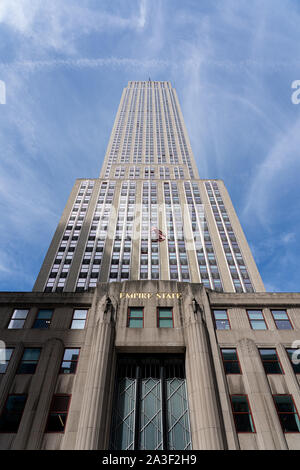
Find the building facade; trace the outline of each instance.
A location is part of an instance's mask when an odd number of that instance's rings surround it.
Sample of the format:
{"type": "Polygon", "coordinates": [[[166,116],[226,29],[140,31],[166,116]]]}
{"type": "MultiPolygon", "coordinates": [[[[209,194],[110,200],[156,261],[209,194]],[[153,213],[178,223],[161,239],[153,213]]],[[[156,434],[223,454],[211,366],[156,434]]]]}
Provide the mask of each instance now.
{"type": "Polygon", "coordinates": [[[123,93],[99,178],[76,181],[32,292],[22,293],[0,293],[0,339],[5,345],[5,358],[0,361],[0,449],[164,450],[249,449],[300,449],[300,371],[298,349],[300,345],[300,294],[267,293],[224,184],[221,180],[200,180],[176,93],[169,82],[129,82],[123,93]]]}

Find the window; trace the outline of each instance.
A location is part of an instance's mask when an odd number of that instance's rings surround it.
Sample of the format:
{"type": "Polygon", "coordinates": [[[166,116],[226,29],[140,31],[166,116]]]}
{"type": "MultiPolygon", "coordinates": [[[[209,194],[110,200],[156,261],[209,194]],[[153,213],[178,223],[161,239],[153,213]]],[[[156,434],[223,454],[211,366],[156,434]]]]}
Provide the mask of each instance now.
{"type": "Polygon", "coordinates": [[[252,329],[255,330],[265,330],[268,328],[267,327],[263,314],[261,310],[247,310],[247,312],[250,324],[252,329]]]}
{"type": "Polygon", "coordinates": [[[144,324],[144,311],[143,307],[129,307],[128,310],[128,319],[127,326],[130,328],[143,328],[144,324]]]}
{"type": "Polygon", "coordinates": [[[75,374],[76,372],[79,357],[80,349],[73,349],[69,348],[71,349],[65,349],[63,360],[61,365],[60,372],[62,374],[75,374]]]}
{"type": "Polygon", "coordinates": [[[226,348],[222,348],[221,351],[224,369],[226,374],[241,374],[241,371],[239,362],[236,349],[232,348],[233,349],[226,348]]]}
{"type": "Polygon", "coordinates": [[[259,349],[259,351],[264,369],[267,375],[268,374],[282,374],[282,370],[281,367],[277,354],[276,349],[259,349]]]}
{"type": "Polygon", "coordinates": [[[0,356],[2,359],[2,354],[4,355],[3,360],[4,358],[4,362],[0,361],[0,374],[4,374],[6,371],[10,360],[13,352],[14,348],[5,348],[2,352],[0,356]]]}
{"type": "Polygon", "coordinates": [[[216,329],[221,330],[226,330],[230,329],[230,325],[228,317],[227,310],[214,310],[213,312],[214,316],[215,324],[216,329]]]}
{"type": "Polygon", "coordinates": [[[75,309],[73,313],[73,317],[70,329],[84,329],[85,327],[87,315],[88,310],[79,309],[75,309]]]}
{"type": "Polygon", "coordinates": [[[14,394],[16,395],[9,395],[1,415],[0,418],[0,433],[17,433],[22,416],[25,406],[27,395],[20,395],[14,394]]]}
{"type": "Polygon", "coordinates": [[[291,362],[291,364],[295,373],[296,374],[300,374],[300,361],[297,365],[294,361],[294,359],[298,359],[299,361],[299,351],[298,349],[288,348],[286,350],[288,355],[291,362]],[[294,355],[295,353],[295,357],[294,355]]]}
{"type": "Polygon", "coordinates": [[[21,361],[17,370],[17,374],[34,374],[38,363],[41,351],[41,349],[39,348],[25,348],[24,351],[21,361]]]}
{"type": "Polygon", "coordinates": [[[232,395],[231,398],[232,408],[234,420],[235,422],[236,432],[241,433],[246,432],[255,432],[254,424],[247,396],[243,395],[232,395]]]}
{"type": "Polygon", "coordinates": [[[188,404],[187,398],[184,361],[184,355],[132,354],[118,356],[116,376],[116,382],[112,420],[110,449],[115,450],[191,450],[191,441],[188,404]]]}
{"type": "Polygon", "coordinates": [[[273,397],[278,415],[282,428],[283,432],[300,432],[300,423],[298,414],[291,395],[274,395],[273,397]]]}
{"type": "Polygon", "coordinates": [[[54,310],[46,309],[40,309],[38,312],[36,319],[33,325],[33,328],[38,329],[47,329],[50,327],[53,311],[54,310]]]}
{"type": "Polygon", "coordinates": [[[160,328],[172,328],[174,327],[173,318],[173,311],[172,307],[158,307],[157,312],[157,326],[160,328]]]}
{"type": "Polygon", "coordinates": [[[271,310],[272,315],[277,328],[277,329],[282,330],[288,329],[293,329],[291,323],[287,314],[285,310],[271,310]]]}
{"type": "Polygon", "coordinates": [[[27,317],[29,310],[30,309],[15,309],[11,318],[10,322],[8,326],[8,329],[22,329],[24,326],[25,321],[27,317]]]}
{"type": "Polygon", "coordinates": [[[54,395],[52,401],[45,432],[63,433],[65,429],[67,418],[70,400],[70,395],[64,395],[54,395]]]}

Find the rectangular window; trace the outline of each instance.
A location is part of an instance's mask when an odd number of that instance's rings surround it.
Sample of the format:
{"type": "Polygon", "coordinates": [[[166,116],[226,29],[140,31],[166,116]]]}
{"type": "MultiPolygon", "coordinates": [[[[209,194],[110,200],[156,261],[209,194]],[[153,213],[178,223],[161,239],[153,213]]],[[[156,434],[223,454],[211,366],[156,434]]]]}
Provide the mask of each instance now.
{"type": "Polygon", "coordinates": [[[247,396],[245,395],[232,395],[231,398],[232,407],[233,415],[235,423],[236,431],[238,433],[251,433],[255,432],[254,424],[247,396]]]}
{"type": "Polygon", "coordinates": [[[231,349],[227,348],[222,348],[221,351],[224,369],[226,374],[241,374],[241,371],[239,362],[236,349],[232,348],[231,349]]]}
{"type": "Polygon", "coordinates": [[[228,317],[227,310],[214,310],[213,312],[215,323],[215,325],[216,329],[221,330],[229,330],[230,328],[229,318],[228,317]]]}
{"type": "Polygon", "coordinates": [[[277,328],[277,329],[282,330],[288,330],[293,329],[293,328],[290,321],[286,311],[284,310],[271,310],[272,315],[277,328]]]}
{"type": "Polygon", "coordinates": [[[75,349],[67,348],[69,349],[65,349],[63,360],[61,365],[60,372],[62,374],[75,374],[76,372],[79,356],[80,349],[75,349]]]}
{"type": "Polygon", "coordinates": [[[41,351],[41,349],[39,348],[25,348],[23,354],[21,361],[17,370],[17,374],[34,374],[38,363],[41,351]]]}
{"type": "Polygon", "coordinates": [[[158,328],[172,328],[174,327],[173,318],[173,311],[172,307],[158,307],[157,312],[157,324],[158,328]]]}
{"type": "Polygon", "coordinates": [[[128,310],[128,317],[127,326],[130,328],[143,328],[144,324],[144,308],[142,307],[129,307],[128,310]]]}
{"type": "Polygon", "coordinates": [[[22,416],[25,406],[27,395],[20,395],[16,394],[14,395],[9,395],[1,415],[0,418],[0,433],[17,433],[22,416]]]}
{"type": "Polygon", "coordinates": [[[251,327],[254,330],[265,330],[268,328],[267,327],[263,314],[261,310],[247,310],[247,313],[251,327]]]}
{"type": "Polygon", "coordinates": [[[38,312],[37,316],[33,325],[33,328],[38,329],[46,329],[50,328],[51,321],[52,317],[53,311],[52,309],[40,309],[38,312]]]}
{"type": "Polygon", "coordinates": [[[8,329],[22,329],[24,326],[25,321],[27,317],[29,310],[30,309],[15,309],[13,312],[11,319],[8,326],[8,329]]]}
{"type": "Polygon", "coordinates": [[[288,348],[286,350],[290,360],[295,374],[300,374],[300,353],[298,349],[288,348]]]}
{"type": "Polygon", "coordinates": [[[282,428],[283,432],[288,433],[296,433],[300,432],[300,423],[298,413],[295,406],[291,395],[274,395],[273,397],[278,415],[282,428]]]}
{"type": "MultiPolygon", "coordinates": [[[[13,352],[14,348],[5,348],[4,351],[4,363],[0,362],[0,374],[4,374],[6,371],[10,360],[13,352]]],[[[2,353],[0,357],[2,358],[2,353]]],[[[3,354],[3,351],[2,352],[3,354]]]]}
{"type": "Polygon", "coordinates": [[[88,310],[84,309],[75,309],[73,313],[73,316],[71,326],[70,328],[73,329],[84,329],[85,327],[87,315],[88,310]]]}
{"type": "Polygon", "coordinates": [[[70,400],[71,396],[69,395],[65,395],[59,394],[61,395],[54,395],[52,401],[48,418],[45,432],[52,433],[63,433],[65,429],[67,418],[70,400]]]}
{"type": "Polygon", "coordinates": [[[268,374],[282,374],[282,369],[277,354],[276,349],[259,349],[259,351],[264,369],[267,375],[268,374]]]}

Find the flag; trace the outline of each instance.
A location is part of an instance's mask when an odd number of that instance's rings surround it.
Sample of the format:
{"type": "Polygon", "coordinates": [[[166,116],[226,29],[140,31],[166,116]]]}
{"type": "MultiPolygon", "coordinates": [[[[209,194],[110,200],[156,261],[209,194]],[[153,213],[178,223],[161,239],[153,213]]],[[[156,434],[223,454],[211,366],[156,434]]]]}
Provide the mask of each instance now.
{"type": "Polygon", "coordinates": [[[160,231],[157,227],[153,227],[151,228],[152,236],[152,241],[162,242],[163,241],[167,238],[166,237],[161,230],[160,231]]]}

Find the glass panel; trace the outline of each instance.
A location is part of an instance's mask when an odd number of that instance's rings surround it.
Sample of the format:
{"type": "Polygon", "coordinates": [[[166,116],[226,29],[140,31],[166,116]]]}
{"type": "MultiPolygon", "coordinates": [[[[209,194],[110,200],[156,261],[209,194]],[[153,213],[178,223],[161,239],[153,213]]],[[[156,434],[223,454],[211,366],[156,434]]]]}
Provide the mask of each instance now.
{"type": "Polygon", "coordinates": [[[133,317],[136,318],[143,318],[143,309],[139,308],[130,308],[129,315],[132,319],[133,317]]]}
{"type": "Polygon", "coordinates": [[[87,310],[74,310],[73,319],[86,319],[87,315],[87,310]]]}
{"type": "Polygon", "coordinates": [[[29,311],[29,309],[15,309],[13,313],[12,319],[26,319],[27,315],[29,311]]]}
{"type": "Polygon", "coordinates": [[[139,450],[163,450],[162,433],[162,421],[161,398],[161,385],[159,379],[148,378],[141,381],[140,415],[140,441],[139,450]]]}
{"type": "Polygon", "coordinates": [[[273,309],[272,313],[275,320],[284,320],[288,319],[287,313],[284,311],[274,311],[273,309]]]}
{"type": "Polygon", "coordinates": [[[266,330],[267,328],[265,321],[253,320],[251,320],[251,325],[252,329],[257,330],[266,330]]]}
{"type": "Polygon", "coordinates": [[[23,328],[25,321],[26,320],[18,320],[12,319],[9,324],[8,329],[19,329],[23,328]]]}
{"type": "Polygon", "coordinates": [[[216,328],[219,330],[229,330],[230,328],[230,326],[228,320],[217,320],[216,323],[216,328]]]}
{"type": "Polygon", "coordinates": [[[86,320],[73,320],[71,325],[71,329],[83,329],[85,328],[85,324],[86,320]]]}
{"type": "Polygon", "coordinates": [[[223,358],[225,361],[228,360],[232,360],[236,361],[237,359],[237,354],[235,349],[222,349],[222,352],[223,358]]]}
{"type": "Polygon", "coordinates": [[[159,327],[162,328],[173,328],[173,323],[172,319],[159,319],[159,327]]]}
{"type": "Polygon", "coordinates": [[[40,319],[51,319],[53,311],[54,310],[45,309],[41,309],[43,310],[39,310],[37,318],[40,319]]]}
{"type": "Polygon", "coordinates": [[[299,350],[295,349],[290,349],[292,348],[288,349],[287,348],[287,352],[289,356],[293,369],[296,374],[300,374],[300,363],[298,364],[293,363],[293,357],[296,359],[299,359],[300,357],[300,353],[296,353],[295,356],[293,356],[295,352],[299,350]]]}
{"type": "Polygon", "coordinates": [[[227,311],[225,310],[221,311],[221,310],[219,311],[214,311],[214,315],[216,320],[228,319],[227,315],[227,311]]]}
{"type": "Polygon", "coordinates": [[[19,426],[26,401],[26,395],[10,395],[7,401],[4,409],[1,415],[0,420],[0,432],[15,433],[18,431],[19,426]]]}
{"type": "Polygon", "coordinates": [[[189,421],[188,404],[187,400],[185,379],[172,378],[174,379],[166,379],[166,386],[167,429],[168,437],[168,450],[191,450],[191,446],[190,425],[189,421]]]}
{"type": "Polygon", "coordinates": [[[134,434],[135,412],[136,379],[126,378],[118,380],[117,389],[117,396],[116,405],[114,409],[112,424],[111,445],[111,449],[116,450],[134,450],[134,434]]]}
{"type": "Polygon", "coordinates": [[[162,318],[162,317],[167,318],[172,318],[172,308],[167,309],[165,308],[159,308],[159,317],[162,318]]]}
{"type": "Polygon", "coordinates": [[[261,311],[248,311],[249,318],[252,320],[255,320],[259,319],[264,320],[263,315],[261,311]]]}
{"type": "Polygon", "coordinates": [[[274,322],[276,323],[276,325],[279,330],[288,330],[292,329],[292,327],[289,321],[290,320],[278,320],[274,322]]]}
{"type": "Polygon", "coordinates": [[[143,328],[143,319],[129,319],[129,325],[127,325],[131,328],[143,328]]]}

